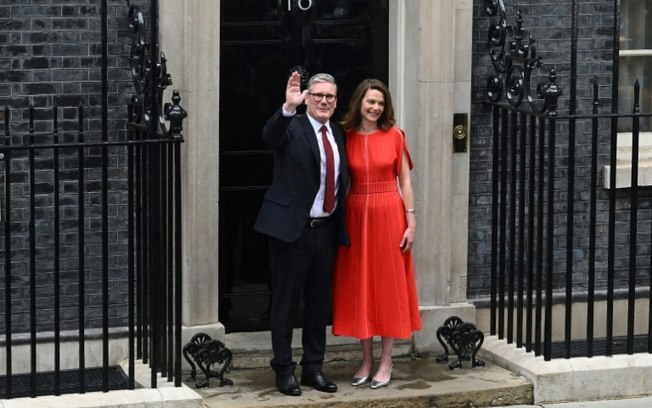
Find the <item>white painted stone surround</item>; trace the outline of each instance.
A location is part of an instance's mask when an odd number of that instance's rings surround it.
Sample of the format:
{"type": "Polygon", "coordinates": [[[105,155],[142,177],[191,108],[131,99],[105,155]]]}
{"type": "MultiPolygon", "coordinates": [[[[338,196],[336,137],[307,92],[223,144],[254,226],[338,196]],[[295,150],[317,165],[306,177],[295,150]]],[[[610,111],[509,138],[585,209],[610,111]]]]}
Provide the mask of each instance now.
{"type": "Polygon", "coordinates": [[[471,73],[471,49],[472,1],[436,0],[403,1],[390,2],[390,86],[396,107],[399,126],[405,128],[415,167],[412,174],[415,191],[417,215],[417,235],[414,253],[420,306],[424,329],[413,336],[416,351],[438,351],[440,347],[436,340],[435,330],[451,315],[456,315],[467,321],[475,322],[474,307],[466,302],[466,282],[468,227],[469,153],[453,153],[452,143],[453,113],[470,113],[471,73]]]}
{"type": "Polygon", "coordinates": [[[526,353],[523,348],[517,349],[514,344],[508,344],[503,340],[498,340],[496,336],[490,336],[485,339],[482,349],[482,357],[529,379],[534,384],[534,404],[545,404],[578,401],[607,400],[645,396],[650,395],[652,388],[652,355],[644,353],[629,355],[617,355],[612,357],[598,356],[590,358],[555,359],[545,362],[542,356],[535,357],[533,353],[526,353]]]}
{"type": "MultiPolygon", "coordinates": [[[[188,112],[188,118],[184,123],[182,153],[183,178],[182,183],[183,237],[183,295],[183,339],[184,345],[196,332],[204,332],[215,338],[224,339],[224,327],[218,320],[218,277],[219,187],[218,183],[219,161],[219,78],[220,6],[219,1],[207,0],[177,0],[160,2],[160,26],[165,28],[161,33],[161,49],[169,56],[168,69],[175,83],[166,91],[180,90],[182,100],[181,104],[188,112]]],[[[163,100],[169,100],[168,94],[163,100]]]]}

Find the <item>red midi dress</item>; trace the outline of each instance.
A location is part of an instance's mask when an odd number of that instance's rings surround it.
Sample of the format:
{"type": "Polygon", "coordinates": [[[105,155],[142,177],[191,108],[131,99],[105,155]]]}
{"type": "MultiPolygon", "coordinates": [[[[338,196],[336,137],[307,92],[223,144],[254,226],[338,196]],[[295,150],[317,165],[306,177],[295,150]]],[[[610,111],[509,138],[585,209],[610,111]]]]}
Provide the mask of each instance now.
{"type": "Polygon", "coordinates": [[[380,130],[366,135],[353,130],[347,133],[346,147],[351,178],[346,204],[346,225],[352,246],[339,245],[334,276],[333,318],[333,334],[365,339],[375,336],[398,338],[408,338],[422,327],[418,306],[414,266],[411,251],[401,254],[400,243],[407,226],[404,203],[400,194],[397,180],[404,151],[408,159],[410,170],[413,166],[403,132],[394,127],[387,131],[380,130]]]}

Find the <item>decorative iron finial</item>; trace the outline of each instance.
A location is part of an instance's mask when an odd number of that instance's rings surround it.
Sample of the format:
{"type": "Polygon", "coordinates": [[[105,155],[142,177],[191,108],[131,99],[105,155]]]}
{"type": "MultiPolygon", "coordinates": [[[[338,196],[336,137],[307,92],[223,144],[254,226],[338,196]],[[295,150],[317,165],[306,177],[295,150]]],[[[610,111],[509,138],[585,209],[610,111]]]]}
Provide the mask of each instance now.
{"type": "Polygon", "coordinates": [[[134,34],[131,45],[130,64],[135,93],[130,100],[133,106],[133,123],[142,123],[149,124],[153,120],[157,121],[162,133],[171,137],[181,137],[182,123],[187,114],[177,103],[181,100],[177,90],[173,94],[173,104],[163,104],[163,94],[165,89],[173,83],[170,75],[167,71],[167,59],[162,51],[157,55],[152,55],[152,46],[146,40],[145,26],[143,14],[138,7],[127,0],[129,26],[134,34]],[[154,106],[158,107],[158,118],[151,118],[154,106]],[[175,120],[170,125],[170,130],[166,129],[166,120],[175,120]],[[152,97],[152,87],[156,87],[155,98],[152,97]],[[151,79],[152,69],[155,70],[155,80],[151,79]]]}
{"type": "Polygon", "coordinates": [[[186,112],[179,104],[181,99],[179,90],[175,89],[171,98],[173,104],[167,103],[165,104],[164,111],[165,119],[170,121],[169,136],[173,138],[181,138],[182,125],[183,121],[187,116],[186,112]]]}
{"type": "Polygon", "coordinates": [[[557,76],[555,69],[551,69],[549,74],[548,83],[540,83],[537,88],[537,96],[544,99],[544,105],[543,110],[550,116],[556,116],[557,114],[556,110],[558,105],[558,98],[564,93],[556,83],[557,76]]]}

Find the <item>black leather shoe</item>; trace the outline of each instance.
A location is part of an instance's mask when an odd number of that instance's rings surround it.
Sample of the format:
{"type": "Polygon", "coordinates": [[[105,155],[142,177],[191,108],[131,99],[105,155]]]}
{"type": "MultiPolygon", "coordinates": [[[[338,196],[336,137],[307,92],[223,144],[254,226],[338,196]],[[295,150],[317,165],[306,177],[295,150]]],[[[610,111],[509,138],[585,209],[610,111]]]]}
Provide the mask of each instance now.
{"type": "Polygon", "coordinates": [[[317,390],[322,392],[335,393],[338,389],[337,385],[328,379],[322,371],[303,371],[301,378],[301,385],[311,386],[317,390]]]}
{"type": "Polygon", "coordinates": [[[281,393],[286,395],[295,396],[301,396],[301,389],[294,374],[289,374],[285,375],[281,374],[276,374],[276,386],[281,393]]]}

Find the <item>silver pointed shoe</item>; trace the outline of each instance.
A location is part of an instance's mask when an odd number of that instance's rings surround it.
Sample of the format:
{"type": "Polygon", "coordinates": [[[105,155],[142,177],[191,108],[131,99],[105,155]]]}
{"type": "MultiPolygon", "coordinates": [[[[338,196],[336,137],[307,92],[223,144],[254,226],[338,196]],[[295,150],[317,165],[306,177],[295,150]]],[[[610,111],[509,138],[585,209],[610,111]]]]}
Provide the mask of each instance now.
{"type": "Polygon", "coordinates": [[[351,384],[353,386],[360,386],[370,382],[372,377],[370,372],[370,374],[366,377],[353,377],[351,384]]]}
{"type": "Polygon", "coordinates": [[[392,374],[392,366],[390,366],[388,379],[384,381],[380,381],[374,380],[372,379],[370,387],[372,389],[378,389],[384,387],[385,387],[390,383],[392,374]]]}
{"type": "Polygon", "coordinates": [[[372,380],[371,383],[370,388],[373,389],[378,389],[386,386],[390,383],[391,379],[391,377],[384,381],[380,381],[372,380]]]}

